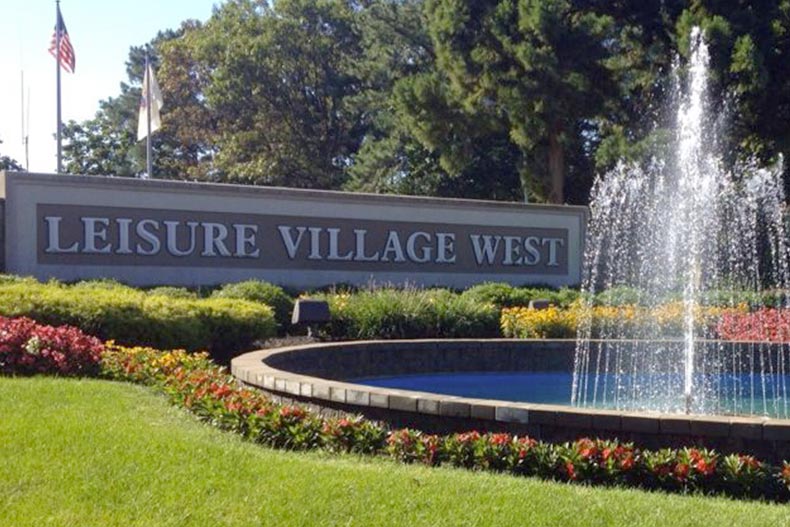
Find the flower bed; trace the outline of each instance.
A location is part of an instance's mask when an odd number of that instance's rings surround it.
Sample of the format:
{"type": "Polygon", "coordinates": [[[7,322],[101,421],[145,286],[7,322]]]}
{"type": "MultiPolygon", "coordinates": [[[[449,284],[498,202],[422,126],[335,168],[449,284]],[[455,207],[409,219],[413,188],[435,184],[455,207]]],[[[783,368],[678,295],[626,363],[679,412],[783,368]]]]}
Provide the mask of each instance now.
{"type": "Polygon", "coordinates": [[[720,454],[711,450],[692,448],[648,451],[614,440],[581,439],[566,444],[549,444],[526,437],[500,433],[481,434],[475,431],[444,436],[427,434],[411,429],[389,430],[383,425],[360,418],[322,418],[298,406],[277,404],[259,392],[246,387],[211,362],[206,355],[190,355],[182,351],[163,352],[148,348],[125,348],[110,344],[103,356],[102,367],[104,375],[110,378],[142,383],[163,389],[174,403],[188,409],[201,419],[223,429],[236,432],[253,441],[272,446],[299,450],[312,449],[386,455],[401,462],[456,466],[477,470],[490,470],[557,480],[609,485],[628,485],[669,491],[715,493],[739,497],[767,498],[782,501],[790,499],[790,463],[776,468],[749,456],[720,454]]]}
{"type": "Polygon", "coordinates": [[[747,341],[790,342],[790,309],[783,309],[763,308],[749,313],[741,312],[725,313],[719,321],[717,327],[717,331],[721,338],[726,340],[747,341]]]}
{"type": "Polygon", "coordinates": [[[297,406],[278,404],[259,391],[246,387],[210,360],[207,353],[188,353],[182,350],[160,351],[146,347],[123,347],[110,342],[104,344],[75,328],[43,326],[28,319],[2,319],[0,323],[0,363],[3,373],[36,373],[94,375],[151,386],[163,391],[173,403],[190,411],[200,419],[222,429],[239,433],[249,440],[274,447],[301,450],[322,448],[330,451],[389,456],[399,461],[497,471],[564,481],[608,485],[626,485],[680,492],[696,492],[787,501],[790,497],[790,463],[775,467],[745,455],[724,455],[701,448],[642,450],[629,443],[583,438],[565,444],[549,444],[527,437],[501,433],[479,433],[475,431],[440,436],[409,429],[389,430],[380,424],[357,417],[323,418],[297,406]]]}
{"type": "MultiPolygon", "coordinates": [[[[606,306],[587,306],[577,301],[565,310],[554,306],[541,310],[524,307],[506,308],[502,310],[500,324],[503,336],[513,338],[575,338],[580,327],[588,327],[593,337],[635,337],[646,331],[665,336],[681,336],[683,332],[685,313],[683,303],[673,302],[650,308],[634,305],[606,306]]],[[[715,336],[720,329],[720,321],[728,317],[748,316],[746,304],[736,307],[696,306],[694,316],[698,323],[698,330],[701,335],[715,336]]]]}
{"type": "Polygon", "coordinates": [[[12,318],[0,317],[0,374],[34,374],[39,373],[72,376],[89,376],[98,374],[103,345],[100,340],[86,335],[77,328],[66,326],[56,327],[38,324],[29,318],[12,318]]]}

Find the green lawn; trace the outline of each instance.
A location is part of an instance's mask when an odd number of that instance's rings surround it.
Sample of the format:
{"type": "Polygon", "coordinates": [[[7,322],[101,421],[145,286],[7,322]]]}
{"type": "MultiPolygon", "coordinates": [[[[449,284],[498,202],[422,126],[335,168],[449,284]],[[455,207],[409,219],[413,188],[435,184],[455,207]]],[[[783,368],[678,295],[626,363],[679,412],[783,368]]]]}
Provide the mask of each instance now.
{"type": "Polygon", "coordinates": [[[530,479],[462,471],[397,465],[387,460],[276,451],[249,444],[198,422],[146,388],[103,381],[0,378],[0,526],[118,526],[313,525],[394,525],[589,526],[790,525],[790,506],[554,484],[530,479]]]}

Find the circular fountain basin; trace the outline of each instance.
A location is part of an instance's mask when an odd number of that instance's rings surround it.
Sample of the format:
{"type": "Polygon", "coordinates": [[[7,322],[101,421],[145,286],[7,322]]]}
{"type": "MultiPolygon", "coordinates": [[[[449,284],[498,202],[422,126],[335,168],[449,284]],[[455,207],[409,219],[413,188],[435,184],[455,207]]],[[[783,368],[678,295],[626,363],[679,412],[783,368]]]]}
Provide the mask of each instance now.
{"type": "MultiPolygon", "coordinates": [[[[496,386],[518,374],[525,383],[539,381],[552,388],[539,393],[559,393],[558,379],[571,376],[575,347],[574,340],[528,340],[483,339],[479,340],[424,340],[321,343],[251,352],[234,358],[231,364],[232,373],[243,382],[260,388],[281,400],[303,403],[324,414],[359,414],[397,426],[411,426],[435,433],[471,430],[506,431],[549,441],[567,441],[583,436],[614,437],[651,448],[699,443],[722,451],[747,452],[775,461],[790,458],[790,420],[762,417],[669,414],[576,407],[556,404],[546,398],[524,402],[499,399],[488,394],[474,396],[431,392],[447,390],[437,385],[437,378],[461,374],[476,379],[489,376],[496,386]],[[428,378],[422,389],[376,385],[383,379],[394,377],[402,379],[428,378]]],[[[565,402],[571,399],[566,391],[565,402]]]]}
{"type": "MultiPolygon", "coordinates": [[[[559,405],[568,405],[574,377],[570,372],[543,371],[495,372],[428,373],[366,377],[351,380],[356,383],[378,387],[399,389],[455,396],[517,402],[559,405]]],[[[775,375],[770,386],[761,386],[759,376],[743,374],[705,375],[699,374],[694,377],[697,385],[715,385],[723,392],[738,396],[721,402],[714,413],[721,415],[787,418],[789,402],[772,391],[778,383],[775,375]]],[[[662,397],[652,397],[649,402],[657,406],[652,408],[646,402],[633,410],[659,412],[667,408],[674,409],[663,413],[677,414],[684,413],[685,398],[682,391],[667,389],[662,397]]],[[[622,404],[614,399],[589,401],[588,407],[604,409],[617,409],[622,404]]],[[[652,385],[657,382],[655,375],[638,375],[629,385],[652,385]]],[[[681,381],[679,374],[664,374],[665,382],[670,388],[681,381]]],[[[613,384],[619,380],[615,375],[601,375],[597,380],[602,383],[613,384]]],[[[781,385],[790,385],[790,376],[782,376],[781,385]]],[[[591,384],[596,379],[588,379],[591,384]]]]}

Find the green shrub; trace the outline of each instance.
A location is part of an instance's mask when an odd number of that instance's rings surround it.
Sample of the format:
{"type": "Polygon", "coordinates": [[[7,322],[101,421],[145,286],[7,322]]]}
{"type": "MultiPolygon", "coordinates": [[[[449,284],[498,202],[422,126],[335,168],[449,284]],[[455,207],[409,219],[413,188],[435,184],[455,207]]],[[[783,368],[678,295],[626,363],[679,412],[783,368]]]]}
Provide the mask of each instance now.
{"type": "MultiPolygon", "coordinates": [[[[476,285],[464,291],[461,296],[472,301],[476,301],[490,303],[500,307],[510,307],[518,305],[523,305],[522,300],[516,297],[516,293],[517,289],[510,284],[497,282],[488,282],[476,285]]],[[[529,300],[525,302],[528,304],[529,300]]]]}
{"type": "Polygon", "coordinates": [[[248,280],[242,282],[226,284],[219,289],[213,292],[212,297],[218,298],[241,299],[265,304],[272,307],[281,334],[283,334],[289,325],[294,304],[293,299],[280,287],[273,284],[258,280],[248,280]]]}
{"type": "MultiPolygon", "coordinates": [[[[715,307],[732,307],[744,304],[751,307],[783,307],[787,305],[790,292],[779,289],[772,289],[760,291],[747,289],[742,289],[732,286],[704,290],[699,293],[698,301],[701,305],[715,307]]],[[[620,285],[601,291],[594,295],[594,305],[601,306],[620,306],[637,305],[648,306],[683,301],[683,292],[679,290],[670,291],[654,297],[635,287],[620,285]]]]}
{"type": "Polygon", "coordinates": [[[640,299],[642,294],[640,290],[636,288],[628,286],[617,286],[598,293],[595,298],[594,304],[601,306],[617,306],[636,305],[640,304],[640,299]]]}
{"type": "Polygon", "coordinates": [[[562,288],[558,290],[547,288],[515,287],[509,284],[497,282],[487,282],[472,287],[463,292],[462,296],[474,301],[491,303],[500,308],[515,307],[527,307],[532,300],[545,299],[560,307],[567,307],[579,297],[579,291],[569,288],[562,288]]]}
{"type": "MultiPolygon", "coordinates": [[[[134,290],[134,288],[126,285],[114,279],[108,278],[100,278],[98,279],[85,280],[74,283],[71,287],[79,289],[95,289],[116,290],[121,289],[134,290]]],[[[49,283],[58,283],[54,280],[49,283]]]]}
{"type": "Polygon", "coordinates": [[[399,289],[386,288],[352,293],[336,293],[322,296],[329,302],[331,320],[329,332],[333,338],[353,339],[440,338],[478,338],[499,336],[498,319],[499,311],[493,304],[476,301],[443,289],[422,290],[413,288],[399,289]]]}
{"type": "Polygon", "coordinates": [[[159,295],[148,295],[143,291],[110,282],[85,282],[69,286],[57,282],[41,283],[33,281],[0,283],[0,316],[27,316],[41,323],[53,325],[70,324],[104,340],[114,340],[120,343],[171,348],[184,348],[191,351],[207,349],[218,359],[224,359],[234,354],[250,349],[254,342],[275,335],[275,325],[272,310],[267,306],[242,300],[175,298],[159,295]]]}
{"type": "Polygon", "coordinates": [[[148,296],[163,296],[171,298],[191,299],[195,299],[199,298],[198,294],[185,288],[165,286],[150,289],[146,292],[148,296]]]}
{"type": "Polygon", "coordinates": [[[16,275],[10,274],[4,274],[0,273],[0,284],[15,283],[39,283],[36,279],[32,277],[24,277],[16,275]]]}

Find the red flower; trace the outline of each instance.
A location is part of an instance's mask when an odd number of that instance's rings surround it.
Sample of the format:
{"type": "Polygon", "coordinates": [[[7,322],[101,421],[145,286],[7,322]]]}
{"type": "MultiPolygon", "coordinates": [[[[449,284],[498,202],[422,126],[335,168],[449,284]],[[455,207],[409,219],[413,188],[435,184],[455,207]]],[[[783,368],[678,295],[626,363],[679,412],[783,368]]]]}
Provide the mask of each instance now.
{"type": "Polygon", "coordinates": [[[634,459],[633,455],[629,453],[626,457],[621,460],[620,465],[621,469],[625,470],[629,470],[633,468],[635,460],[634,459]]]}
{"type": "Polygon", "coordinates": [[[407,446],[412,443],[411,433],[409,429],[403,429],[391,432],[387,440],[390,445],[394,445],[400,442],[407,446]]]}
{"type": "Polygon", "coordinates": [[[227,395],[231,393],[232,389],[228,385],[224,384],[221,385],[215,382],[212,382],[209,388],[213,395],[219,398],[223,398],[227,395]]]}
{"type": "Polygon", "coordinates": [[[688,464],[684,463],[678,463],[675,467],[674,471],[673,471],[676,478],[681,481],[685,481],[688,476],[690,468],[688,464]]]}
{"type": "Polygon", "coordinates": [[[594,442],[587,438],[582,438],[577,441],[576,446],[579,452],[580,456],[585,459],[589,459],[593,457],[598,454],[598,449],[594,442]]]}
{"type": "Polygon", "coordinates": [[[711,476],[715,471],[716,465],[716,461],[714,460],[707,462],[703,459],[698,459],[694,465],[695,469],[699,472],[705,476],[711,476]]]}
{"type": "Polygon", "coordinates": [[[471,431],[466,433],[457,434],[457,440],[461,443],[467,443],[477,441],[480,437],[480,433],[476,431],[471,431]]]}
{"type": "Polygon", "coordinates": [[[282,418],[289,418],[300,419],[305,417],[306,413],[303,409],[298,407],[292,406],[284,406],[280,409],[279,413],[282,418]]]}
{"type": "Polygon", "coordinates": [[[571,461],[567,461],[565,464],[565,469],[567,473],[568,478],[574,481],[577,477],[573,463],[571,461]]]}
{"type": "Polygon", "coordinates": [[[512,439],[510,435],[506,433],[500,433],[496,434],[489,435],[489,440],[490,444],[498,446],[502,446],[506,445],[510,443],[512,439]]]}
{"type": "Polygon", "coordinates": [[[757,459],[752,456],[740,455],[739,458],[741,465],[749,469],[755,470],[760,468],[760,463],[757,459]]]}

